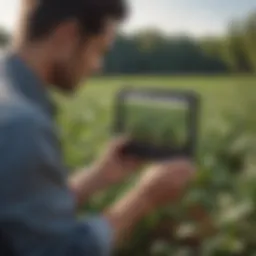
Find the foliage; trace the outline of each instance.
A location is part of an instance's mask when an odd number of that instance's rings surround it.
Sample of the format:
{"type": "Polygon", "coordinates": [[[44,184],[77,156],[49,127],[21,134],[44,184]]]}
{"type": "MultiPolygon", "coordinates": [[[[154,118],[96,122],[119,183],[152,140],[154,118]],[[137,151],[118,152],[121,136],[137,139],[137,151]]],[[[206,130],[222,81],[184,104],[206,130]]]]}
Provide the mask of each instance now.
{"type": "MultiPolygon", "coordinates": [[[[254,111],[255,107],[255,78],[245,77],[210,77],[185,77],[181,78],[155,77],[122,77],[113,79],[109,78],[93,80],[91,85],[85,91],[81,91],[71,102],[61,99],[60,123],[63,129],[63,140],[66,158],[70,167],[79,167],[90,163],[100,151],[104,143],[109,139],[113,97],[123,82],[128,80],[138,86],[159,84],[169,87],[177,87],[181,89],[192,89],[201,94],[203,100],[201,127],[196,178],[185,198],[177,204],[159,210],[142,221],[133,234],[128,243],[124,244],[121,250],[116,253],[120,256],[137,255],[160,255],[164,256],[173,255],[215,255],[240,255],[253,256],[256,250],[255,246],[256,242],[255,232],[256,226],[256,181],[255,177],[256,159],[255,141],[256,125],[254,111]]],[[[96,196],[85,207],[85,211],[99,212],[124,192],[128,187],[132,187],[136,179],[136,175],[120,186],[114,187],[107,192],[96,196]]]]}
{"type": "Polygon", "coordinates": [[[143,31],[141,33],[128,37],[124,35],[119,37],[114,48],[109,54],[106,59],[106,63],[105,74],[133,74],[140,73],[144,74],[151,73],[160,74],[193,73],[211,73],[226,72],[228,69],[222,59],[205,53],[199,42],[187,37],[175,37],[161,36],[156,32],[148,34],[143,31]]]}

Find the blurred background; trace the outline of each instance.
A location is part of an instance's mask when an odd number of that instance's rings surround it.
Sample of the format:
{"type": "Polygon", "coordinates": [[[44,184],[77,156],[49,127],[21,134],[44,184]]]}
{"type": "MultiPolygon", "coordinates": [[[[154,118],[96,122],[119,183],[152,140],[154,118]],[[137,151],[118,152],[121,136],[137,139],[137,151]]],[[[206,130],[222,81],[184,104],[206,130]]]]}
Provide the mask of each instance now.
{"type": "MultiPolygon", "coordinates": [[[[130,0],[132,15],[122,28],[113,49],[106,58],[104,72],[99,76],[92,78],[88,85],[81,88],[73,97],[68,99],[61,95],[55,95],[59,105],[58,121],[60,124],[66,162],[70,169],[90,164],[111,136],[111,123],[113,119],[113,104],[116,93],[123,85],[130,84],[134,86],[152,86],[194,90],[202,96],[202,108],[200,122],[200,139],[198,145],[198,168],[195,181],[186,197],[176,205],[161,209],[141,222],[131,239],[117,254],[121,256],[168,255],[184,256],[201,255],[233,255],[256,256],[256,73],[256,0],[244,0],[130,0]]],[[[8,48],[16,23],[20,0],[0,0],[0,49],[8,48]]],[[[83,210],[94,212],[98,212],[111,202],[129,187],[133,186],[136,177],[123,184],[95,197],[83,210]]]]}

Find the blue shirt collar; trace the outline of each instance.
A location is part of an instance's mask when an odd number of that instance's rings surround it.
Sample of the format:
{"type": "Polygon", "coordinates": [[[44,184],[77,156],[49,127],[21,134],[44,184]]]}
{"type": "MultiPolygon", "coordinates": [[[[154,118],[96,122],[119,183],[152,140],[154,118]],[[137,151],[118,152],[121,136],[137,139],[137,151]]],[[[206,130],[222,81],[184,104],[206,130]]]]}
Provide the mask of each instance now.
{"type": "Polygon", "coordinates": [[[6,68],[9,75],[16,90],[17,90],[25,97],[34,104],[40,107],[43,111],[52,116],[54,115],[56,110],[55,106],[52,101],[44,83],[40,79],[17,54],[9,53],[6,57],[6,68]]]}

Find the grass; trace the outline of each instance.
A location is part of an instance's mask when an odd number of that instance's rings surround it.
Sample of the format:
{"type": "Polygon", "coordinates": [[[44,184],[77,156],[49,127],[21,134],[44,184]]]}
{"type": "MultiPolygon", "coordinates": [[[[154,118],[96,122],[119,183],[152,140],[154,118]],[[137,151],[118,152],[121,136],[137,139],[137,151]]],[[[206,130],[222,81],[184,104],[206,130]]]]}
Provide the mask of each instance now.
{"type": "Polygon", "coordinates": [[[143,76],[125,77],[122,76],[118,77],[111,77],[95,78],[89,81],[87,85],[80,88],[72,99],[61,99],[61,108],[63,127],[65,127],[70,120],[81,119],[86,121],[86,128],[96,132],[95,127],[97,122],[97,126],[105,127],[106,131],[101,131],[105,134],[103,141],[110,134],[111,124],[113,116],[113,108],[114,98],[117,92],[125,85],[131,85],[137,87],[154,87],[173,88],[185,90],[192,90],[198,92],[201,96],[202,100],[201,113],[201,123],[202,131],[206,130],[210,127],[220,124],[221,117],[224,111],[228,111],[233,112],[241,104],[239,88],[247,84],[252,83],[256,79],[252,76],[193,76],[175,77],[162,76],[143,76]]]}
{"type": "Polygon", "coordinates": [[[215,77],[213,76],[206,77],[202,76],[172,77],[142,76],[134,77],[115,77],[99,78],[93,79],[88,83],[87,87],[82,88],[79,94],[78,98],[82,100],[85,94],[89,95],[99,101],[101,101],[109,105],[112,101],[115,94],[123,85],[142,86],[175,88],[187,90],[193,90],[197,92],[202,96],[203,102],[203,110],[206,115],[211,114],[217,114],[227,107],[232,106],[237,97],[237,86],[242,86],[254,80],[253,77],[240,76],[236,77],[220,76],[215,77]]]}

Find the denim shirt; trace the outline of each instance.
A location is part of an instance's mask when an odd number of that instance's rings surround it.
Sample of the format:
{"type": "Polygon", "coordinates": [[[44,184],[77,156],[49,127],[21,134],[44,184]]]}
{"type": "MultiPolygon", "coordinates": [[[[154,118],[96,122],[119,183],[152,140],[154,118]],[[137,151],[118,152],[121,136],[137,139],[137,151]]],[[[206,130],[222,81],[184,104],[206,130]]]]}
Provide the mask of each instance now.
{"type": "Polygon", "coordinates": [[[64,165],[58,135],[58,131],[54,121],[54,107],[44,86],[40,80],[20,58],[12,53],[1,57],[0,64],[0,231],[9,242],[15,255],[25,256],[86,256],[106,256],[110,254],[113,234],[108,222],[103,217],[99,216],[82,220],[76,218],[75,200],[68,188],[67,180],[68,173],[64,165]]]}

